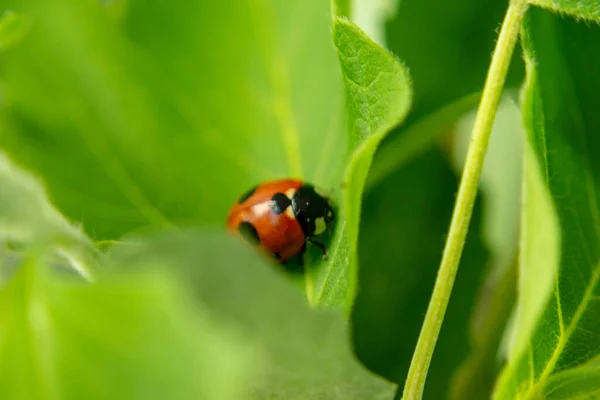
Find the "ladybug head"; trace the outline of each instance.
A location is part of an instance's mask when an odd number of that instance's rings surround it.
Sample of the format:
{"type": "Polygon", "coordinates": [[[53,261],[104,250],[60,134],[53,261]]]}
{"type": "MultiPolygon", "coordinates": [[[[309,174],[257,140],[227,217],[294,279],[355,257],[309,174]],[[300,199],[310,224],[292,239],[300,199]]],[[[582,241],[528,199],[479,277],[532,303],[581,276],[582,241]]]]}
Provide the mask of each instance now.
{"type": "Polygon", "coordinates": [[[318,193],[312,185],[304,185],[296,191],[293,197],[292,202],[294,213],[306,236],[309,237],[322,234],[325,230],[332,231],[335,214],[333,207],[328,198],[318,193]]]}

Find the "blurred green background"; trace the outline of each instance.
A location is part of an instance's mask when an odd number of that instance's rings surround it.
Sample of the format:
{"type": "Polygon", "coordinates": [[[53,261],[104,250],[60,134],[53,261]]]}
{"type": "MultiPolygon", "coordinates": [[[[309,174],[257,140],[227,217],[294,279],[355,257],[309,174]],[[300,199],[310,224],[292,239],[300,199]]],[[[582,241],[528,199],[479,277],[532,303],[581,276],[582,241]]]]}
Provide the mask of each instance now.
{"type": "MultiPolygon", "coordinates": [[[[31,19],[31,28],[21,41],[2,53],[1,83],[0,146],[14,162],[40,179],[53,205],[97,244],[122,240],[123,236],[186,227],[222,230],[227,210],[239,194],[262,180],[298,176],[332,191],[337,202],[348,155],[344,90],[339,63],[331,38],[330,2],[322,0],[266,0],[231,2],[188,1],[0,0],[1,9],[21,12],[31,19]]],[[[376,155],[363,199],[358,250],[359,258],[358,295],[350,317],[348,344],[339,338],[346,334],[343,318],[337,314],[322,321],[300,301],[300,292],[245,253],[229,252],[229,245],[205,233],[160,251],[147,246],[127,256],[114,249],[114,265],[137,264],[176,270],[194,267],[193,258],[208,271],[199,282],[178,271],[198,292],[182,300],[160,286],[158,300],[166,316],[172,304],[200,303],[201,316],[191,329],[183,312],[172,332],[150,317],[133,326],[129,338],[144,337],[138,351],[153,357],[132,363],[132,368],[178,361],[153,352],[165,337],[187,337],[187,329],[214,330],[202,340],[222,347],[214,380],[227,374],[251,381],[246,359],[271,363],[252,384],[258,398],[283,398],[336,398],[335,386],[350,381],[343,393],[353,393],[357,399],[376,393],[386,399],[396,389],[361,370],[351,353],[370,371],[402,386],[432,289],[453,206],[470,122],[468,113],[476,107],[506,4],[505,0],[414,0],[349,3],[350,17],[403,62],[412,77],[413,103],[407,119],[387,136],[376,155]],[[284,338],[305,324],[306,331],[286,344],[284,338]],[[297,380],[277,373],[281,370],[299,368],[297,380]],[[145,329],[157,330],[157,338],[147,338],[145,329]]],[[[488,322],[477,318],[477,311],[486,310],[484,282],[495,282],[509,272],[514,262],[519,170],[485,175],[454,292],[427,381],[426,399],[487,397],[500,364],[495,350],[508,312],[496,311],[498,327],[483,345],[477,335],[488,322]],[[486,348],[484,360],[470,364],[465,362],[477,345],[486,348]],[[462,365],[461,375],[476,391],[465,395],[456,374],[462,365]],[[506,209],[497,204],[498,192],[502,193],[506,209]]],[[[115,293],[110,285],[80,311],[99,315],[84,321],[109,336],[119,334],[119,325],[107,323],[110,313],[123,313],[122,322],[142,311],[150,314],[152,299],[142,297],[157,284],[151,279],[130,310],[114,304],[109,312],[96,305],[115,293]]],[[[501,113],[493,136],[500,138],[492,151],[503,151],[517,159],[520,151],[518,130],[520,117],[507,92],[507,113],[501,113]]],[[[525,72],[520,57],[515,57],[506,83],[509,90],[520,87],[525,72]]],[[[132,394],[161,371],[147,370],[135,384],[118,383],[132,394]]],[[[74,310],[57,314],[60,322],[79,329],[74,310]]],[[[218,392],[228,385],[222,382],[203,398],[235,398],[236,394],[218,392]]],[[[183,363],[190,368],[210,365],[191,355],[183,363]]],[[[51,340],[67,340],[60,330],[51,329],[51,340]]],[[[57,377],[79,373],[61,365],[57,377]]],[[[72,343],[85,349],[95,344],[78,343],[76,334],[72,343]]],[[[53,310],[65,310],[66,296],[53,310]]],[[[62,291],[51,285],[50,298],[62,291]]],[[[181,353],[177,341],[167,343],[181,353]]],[[[77,385],[71,396],[83,395],[77,385]]],[[[6,296],[17,296],[18,286],[6,296]]]]}

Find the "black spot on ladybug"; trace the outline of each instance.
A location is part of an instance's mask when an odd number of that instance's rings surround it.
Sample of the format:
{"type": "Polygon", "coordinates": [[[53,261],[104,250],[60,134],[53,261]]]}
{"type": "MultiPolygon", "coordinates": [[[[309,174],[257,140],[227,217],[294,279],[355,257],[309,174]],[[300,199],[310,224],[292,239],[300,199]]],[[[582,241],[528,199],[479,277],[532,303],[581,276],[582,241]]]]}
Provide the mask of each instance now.
{"type": "Polygon", "coordinates": [[[279,261],[281,260],[281,256],[280,253],[276,252],[273,255],[274,258],[279,261]]]}
{"type": "Polygon", "coordinates": [[[239,233],[250,243],[253,245],[260,245],[260,239],[257,230],[250,222],[244,221],[239,224],[238,229],[239,233]]]}
{"type": "Polygon", "coordinates": [[[271,207],[272,211],[277,215],[281,214],[291,205],[291,201],[290,200],[285,194],[281,193],[276,193],[272,198],[271,207]]]}
{"type": "Polygon", "coordinates": [[[258,188],[258,184],[257,186],[255,186],[250,189],[245,193],[238,199],[238,204],[242,204],[243,203],[247,200],[255,193],[258,188]]]}

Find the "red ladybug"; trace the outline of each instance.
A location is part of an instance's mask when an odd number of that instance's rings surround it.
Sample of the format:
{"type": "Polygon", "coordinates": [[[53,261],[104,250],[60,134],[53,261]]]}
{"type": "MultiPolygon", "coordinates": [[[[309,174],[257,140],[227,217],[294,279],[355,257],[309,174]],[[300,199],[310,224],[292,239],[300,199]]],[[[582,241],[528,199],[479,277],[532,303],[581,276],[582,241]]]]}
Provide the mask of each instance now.
{"type": "Polygon", "coordinates": [[[328,198],[318,193],[313,186],[299,180],[287,179],[266,182],[254,187],[243,195],[239,199],[232,207],[228,216],[227,225],[230,230],[237,232],[253,245],[259,246],[283,263],[297,255],[301,266],[307,242],[311,243],[322,250],[324,259],[328,258],[325,244],[315,241],[313,237],[321,234],[328,230],[331,235],[334,218],[334,212],[332,204],[328,198]]]}

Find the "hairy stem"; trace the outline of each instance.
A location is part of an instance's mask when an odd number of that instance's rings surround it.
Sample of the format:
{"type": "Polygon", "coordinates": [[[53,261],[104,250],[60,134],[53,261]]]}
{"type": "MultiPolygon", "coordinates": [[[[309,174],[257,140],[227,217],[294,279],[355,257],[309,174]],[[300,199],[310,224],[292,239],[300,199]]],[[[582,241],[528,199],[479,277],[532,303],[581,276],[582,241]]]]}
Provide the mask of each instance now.
{"type": "Polygon", "coordinates": [[[447,240],[434,288],[406,380],[402,400],[422,400],[426,377],[452,291],[469,225],[477,192],[477,188],[493,124],[512,55],[516,45],[523,17],[528,5],[526,0],[512,0],[505,16],[488,73],[473,130],[447,240]]]}

